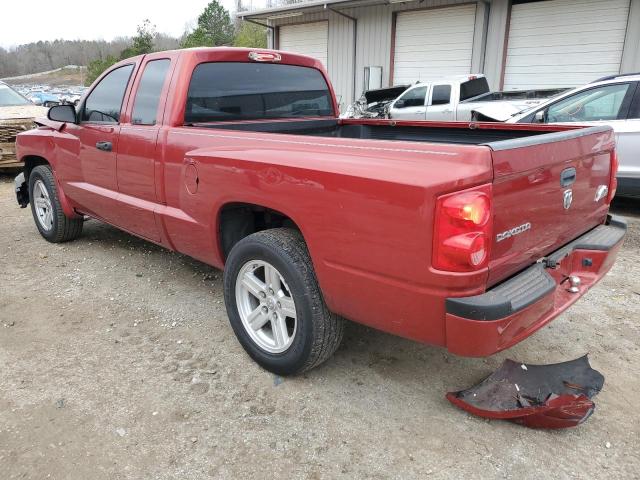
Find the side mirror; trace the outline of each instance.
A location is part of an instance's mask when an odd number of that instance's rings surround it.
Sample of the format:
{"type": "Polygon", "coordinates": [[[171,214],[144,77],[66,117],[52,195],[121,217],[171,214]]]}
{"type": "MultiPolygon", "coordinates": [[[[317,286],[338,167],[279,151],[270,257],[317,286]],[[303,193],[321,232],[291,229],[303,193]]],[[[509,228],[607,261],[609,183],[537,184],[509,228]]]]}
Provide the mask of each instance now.
{"type": "Polygon", "coordinates": [[[537,123],[544,123],[546,119],[546,115],[545,110],[541,110],[537,112],[536,112],[534,116],[534,122],[537,123]]]}
{"type": "Polygon", "coordinates": [[[393,105],[393,108],[404,108],[405,106],[405,100],[401,99],[397,100],[396,101],[393,105]]]}
{"type": "Polygon", "coordinates": [[[57,105],[52,107],[48,110],[47,119],[59,122],[72,123],[76,123],[76,113],[74,105],[65,104],[63,105],[57,105]]]}

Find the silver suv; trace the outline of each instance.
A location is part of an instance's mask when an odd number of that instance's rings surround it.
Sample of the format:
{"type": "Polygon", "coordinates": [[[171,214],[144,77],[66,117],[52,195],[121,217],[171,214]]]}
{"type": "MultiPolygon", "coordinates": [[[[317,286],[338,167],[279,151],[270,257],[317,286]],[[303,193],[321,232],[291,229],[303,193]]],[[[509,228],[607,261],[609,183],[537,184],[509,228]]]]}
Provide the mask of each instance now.
{"type": "Polygon", "coordinates": [[[640,197],[640,73],[606,77],[557,96],[512,117],[506,123],[577,123],[589,125],[609,125],[615,130],[619,164],[617,195],[640,197]]]}

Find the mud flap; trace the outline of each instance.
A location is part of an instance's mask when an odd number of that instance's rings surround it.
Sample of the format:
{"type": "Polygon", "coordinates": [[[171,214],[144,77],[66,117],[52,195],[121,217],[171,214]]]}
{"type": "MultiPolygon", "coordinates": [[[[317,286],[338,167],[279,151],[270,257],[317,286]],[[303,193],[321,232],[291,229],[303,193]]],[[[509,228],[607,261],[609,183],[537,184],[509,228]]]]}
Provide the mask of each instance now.
{"type": "Polygon", "coordinates": [[[465,390],[447,393],[447,399],[464,410],[481,417],[495,419],[505,419],[532,428],[542,428],[557,429],[576,426],[584,422],[594,411],[595,405],[592,399],[602,388],[604,383],[603,375],[591,368],[586,355],[580,358],[562,363],[547,365],[532,365],[506,360],[499,369],[477,385],[465,390]]]}

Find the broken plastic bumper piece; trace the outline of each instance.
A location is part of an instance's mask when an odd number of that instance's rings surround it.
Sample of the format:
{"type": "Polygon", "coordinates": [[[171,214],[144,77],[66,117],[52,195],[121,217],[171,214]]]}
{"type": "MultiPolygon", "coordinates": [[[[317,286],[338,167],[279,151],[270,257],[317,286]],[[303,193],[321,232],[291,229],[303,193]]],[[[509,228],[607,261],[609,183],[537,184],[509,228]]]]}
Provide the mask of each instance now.
{"type": "Polygon", "coordinates": [[[592,399],[603,387],[604,377],[590,366],[587,355],[580,358],[562,363],[547,365],[533,365],[505,360],[500,368],[480,383],[468,389],[456,392],[449,392],[446,396],[453,404],[477,416],[494,419],[505,419],[528,427],[556,429],[576,426],[584,422],[594,411],[595,405],[592,399]]]}

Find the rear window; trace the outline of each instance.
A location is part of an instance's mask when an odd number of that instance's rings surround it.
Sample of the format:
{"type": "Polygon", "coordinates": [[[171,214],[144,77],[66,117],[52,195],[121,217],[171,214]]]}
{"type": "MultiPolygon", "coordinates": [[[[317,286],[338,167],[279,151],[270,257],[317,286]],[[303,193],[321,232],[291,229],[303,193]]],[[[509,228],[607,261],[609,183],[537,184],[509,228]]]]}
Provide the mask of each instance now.
{"type": "Polygon", "coordinates": [[[316,69],[292,65],[227,62],[201,63],[194,70],[188,91],[185,118],[185,123],[233,120],[270,119],[292,117],[321,116],[334,115],[332,100],[327,84],[322,74],[316,69]]]}
{"type": "Polygon", "coordinates": [[[471,80],[465,82],[460,85],[460,101],[462,101],[487,93],[490,91],[486,77],[480,77],[475,79],[471,80]]]}

